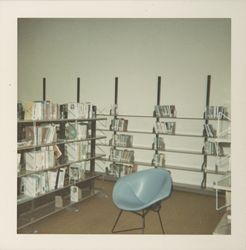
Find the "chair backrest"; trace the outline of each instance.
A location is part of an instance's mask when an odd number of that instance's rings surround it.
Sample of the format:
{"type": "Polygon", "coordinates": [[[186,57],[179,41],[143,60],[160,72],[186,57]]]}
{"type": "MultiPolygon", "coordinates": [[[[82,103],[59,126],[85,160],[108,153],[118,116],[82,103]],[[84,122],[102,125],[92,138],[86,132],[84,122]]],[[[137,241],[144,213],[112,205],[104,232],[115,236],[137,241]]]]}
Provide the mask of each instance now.
{"type": "MultiPolygon", "coordinates": [[[[148,203],[156,199],[162,200],[163,199],[170,195],[172,185],[172,181],[169,173],[166,169],[154,168],[152,169],[145,170],[120,178],[116,183],[114,189],[124,189],[129,191],[129,186],[131,190],[136,196],[136,197],[144,203],[148,203]]],[[[114,190],[113,193],[114,196],[114,190]]]]}

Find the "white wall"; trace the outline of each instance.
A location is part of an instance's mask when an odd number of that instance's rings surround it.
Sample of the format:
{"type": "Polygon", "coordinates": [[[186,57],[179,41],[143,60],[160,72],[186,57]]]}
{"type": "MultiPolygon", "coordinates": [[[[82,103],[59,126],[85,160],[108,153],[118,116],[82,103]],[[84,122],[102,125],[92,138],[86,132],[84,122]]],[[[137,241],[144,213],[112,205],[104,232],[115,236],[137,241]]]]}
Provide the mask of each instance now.
{"type": "MultiPolygon", "coordinates": [[[[81,101],[91,101],[97,105],[99,109],[106,108],[107,112],[114,99],[114,77],[119,76],[119,111],[124,114],[152,114],[153,108],[156,102],[157,76],[162,76],[161,104],[175,104],[179,116],[190,116],[201,117],[204,110],[206,93],[206,78],[208,74],[212,74],[212,80],[210,100],[210,105],[224,105],[230,107],[230,19],[224,19],[19,19],[18,28],[18,99],[24,101],[42,99],[42,77],[47,77],[47,98],[55,102],[61,103],[76,100],[76,77],[81,76],[81,101]]],[[[201,179],[201,175],[185,173],[175,173],[175,179],[180,182],[199,184],[201,179]]],[[[129,126],[141,129],[151,129],[153,121],[129,121],[129,126]]],[[[179,123],[179,130],[201,131],[202,124],[192,124],[179,123]]],[[[191,148],[197,148],[200,142],[194,141],[187,145],[191,148]]],[[[183,139],[177,142],[176,147],[187,147],[183,139]]],[[[140,138],[136,144],[145,144],[146,138],[140,138]]],[[[190,164],[197,163],[197,159],[190,157],[190,164]]],[[[137,161],[144,157],[143,153],[139,153],[137,161]]],[[[185,158],[179,160],[181,165],[185,158]]],[[[175,156],[170,156],[175,162],[175,156]]],[[[210,178],[210,184],[214,178],[210,178]]]]}

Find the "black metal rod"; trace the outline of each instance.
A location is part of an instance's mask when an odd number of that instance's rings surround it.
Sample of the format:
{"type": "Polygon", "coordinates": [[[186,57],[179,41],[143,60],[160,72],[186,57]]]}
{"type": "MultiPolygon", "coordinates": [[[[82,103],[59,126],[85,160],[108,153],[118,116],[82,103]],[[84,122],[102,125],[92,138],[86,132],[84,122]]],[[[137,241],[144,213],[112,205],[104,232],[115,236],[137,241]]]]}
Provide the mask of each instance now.
{"type": "Polygon", "coordinates": [[[77,103],[81,102],[80,101],[80,79],[78,76],[77,81],[77,103]]]}
{"type": "Polygon", "coordinates": [[[162,229],[162,233],[165,234],[164,228],[162,222],[161,217],[159,211],[157,211],[160,223],[162,229]]]}
{"type": "MultiPolygon", "coordinates": [[[[96,148],[96,144],[95,140],[91,140],[91,148],[90,152],[91,151],[90,155],[92,159],[90,161],[90,166],[91,164],[90,170],[91,174],[94,174],[95,170],[95,164],[96,148]]],[[[92,120],[91,123],[91,136],[92,138],[96,138],[96,120],[92,120]]],[[[93,113],[96,119],[96,106],[92,106],[93,113]]]]}
{"type": "MultiPolygon", "coordinates": [[[[158,107],[160,105],[161,89],[161,76],[158,76],[158,80],[157,91],[157,103],[158,107]]],[[[158,154],[159,148],[159,135],[160,134],[156,133],[156,148],[155,153],[158,154]]],[[[156,122],[159,122],[159,117],[156,117],[156,122]]]]}
{"type": "MultiPolygon", "coordinates": [[[[211,79],[211,75],[208,75],[207,78],[207,84],[206,99],[206,103],[205,120],[205,124],[208,124],[209,122],[208,116],[207,116],[206,112],[208,112],[208,108],[210,104],[210,97],[211,79]]],[[[208,155],[204,154],[202,168],[203,174],[203,178],[201,184],[201,188],[206,188],[207,180],[207,175],[206,171],[207,167],[207,156],[208,155]]],[[[206,135],[204,138],[204,146],[203,150],[204,152],[205,144],[208,139],[206,135]]]]}
{"type": "Polygon", "coordinates": [[[206,107],[210,106],[209,105],[210,99],[210,93],[211,79],[211,75],[208,75],[207,78],[207,87],[206,102],[206,107]]]}
{"type": "Polygon", "coordinates": [[[116,104],[117,106],[118,102],[118,77],[115,77],[115,97],[114,104],[116,104]]]}
{"type": "Polygon", "coordinates": [[[46,78],[43,78],[43,101],[47,100],[46,99],[46,78]]]}
{"type": "Polygon", "coordinates": [[[160,101],[161,89],[161,76],[158,76],[158,82],[157,97],[157,105],[160,105],[160,101]]]}
{"type": "Polygon", "coordinates": [[[120,210],[120,211],[116,220],[112,229],[112,233],[116,232],[114,230],[116,226],[116,224],[117,224],[120,217],[123,211],[124,210],[120,210]]]}

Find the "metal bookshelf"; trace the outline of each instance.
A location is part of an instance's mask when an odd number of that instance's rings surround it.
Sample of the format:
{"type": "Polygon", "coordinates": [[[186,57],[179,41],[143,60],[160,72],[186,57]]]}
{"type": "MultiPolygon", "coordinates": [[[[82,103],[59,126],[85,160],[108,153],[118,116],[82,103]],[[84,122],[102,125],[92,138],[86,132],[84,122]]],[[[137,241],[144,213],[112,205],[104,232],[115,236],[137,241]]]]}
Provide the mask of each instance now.
{"type": "MultiPolygon", "coordinates": [[[[149,146],[144,146],[134,145],[131,147],[117,146],[117,148],[123,148],[135,150],[151,150],[157,153],[167,152],[170,153],[185,154],[198,155],[203,157],[201,167],[195,168],[184,166],[178,166],[165,164],[165,168],[178,170],[185,171],[198,172],[202,174],[201,186],[200,187],[202,190],[207,188],[207,174],[223,175],[227,172],[218,170],[219,169],[211,170],[207,165],[208,157],[218,157],[218,154],[209,154],[204,152],[204,146],[199,150],[193,150],[173,148],[166,148],[163,150],[158,149],[160,148],[153,149],[149,146]]],[[[204,143],[208,141],[214,142],[225,143],[230,146],[230,141],[227,139],[222,139],[218,137],[210,137],[203,132],[199,133],[200,134],[176,132],[172,133],[159,133],[155,131],[148,130],[130,129],[123,131],[115,131],[110,129],[104,128],[98,128],[98,131],[103,133],[104,135],[110,133],[127,134],[125,133],[134,134],[153,135],[158,139],[159,135],[170,136],[196,138],[200,140],[203,139],[204,143]]],[[[162,121],[179,121],[177,120],[200,121],[204,124],[209,124],[210,121],[214,122],[218,121],[218,118],[212,118],[205,116],[205,112],[202,117],[181,116],[167,117],[157,117],[154,112],[154,115],[122,114],[104,114],[98,114],[99,117],[116,118],[122,118],[127,117],[131,118],[148,119],[153,119],[157,122],[162,121]]],[[[137,165],[152,167],[158,167],[149,162],[145,162],[135,161],[131,163],[127,162],[119,161],[114,161],[114,163],[120,164],[137,165]]],[[[205,108],[209,107],[211,77],[209,74],[207,77],[207,82],[206,101],[205,108]]],[[[159,75],[157,83],[157,100],[156,105],[160,105],[161,93],[161,78],[159,75]]],[[[116,148],[116,145],[110,145],[107,143],[97,143],[96,145],[99,147],[112,147],[116,148]]],[[[117,78],[117,87],[115,87],[115,104],[118,105],[117,99],[118,93],[118,76],[117,78]]],[[[221,121],[230,122],[229,120],[224,117],[220,117],[221,121]]],[[[108,159],[104,158],[100,160],[107,162],[112,162],[108,159]]],[[[219,157],[228,157],[228,154],[223,154],[219,157]]]]}
{"type": "MultiPolygon", "coordinates": [[[[158,151],[161,152],[178,153],[188,154],[199,155],[204,155],[205,153],[201,152],[203,151],[188,150],[180,149],[176,149],[166,148],[168,149],[160,150],[158,151]]],[[[133,149],[146,150],[154,151],[156,149],[154,149],[150,147],[144,146],[140,146],[136,145],[131,147],[123,146],[116,146],[119,148],[133,149]]],[[[105,143],[97,143],[96,146],[111,147],[112,147],[112,145],[105,143]]],[[[209,156],[214,157],[212,156],[217,157],[217,155],[215,154],[207,154],[209,156]]],[[[223,157],[228,157],[228,154],[224,154],[220,156],[223,157]]]]}
{"type": "MultiPolygon", "coordinates": [[[[70,161],[64,160],[61,162],[57,162],[54,166],[34,171],[30,171],[23,169],[17,174],[17,187],[19,188],[18,182],[20,183],[21,178],[30,175],[47,172],[48,171],[57,170],[56,184],[54,189],[38,195],[35,197],[28,197],[21,193],[17,194],[17,231],[40,220],[50,215],[58,212],[77,203],[75,202],[70,202],[70,187],[74,185],[78,186],[82,188],[83,196],[79,203],[95,194],[94,180],[102,175],[95,172],[95,161],[105,156],[105,154],[96,154],[96,145],[95,141],[98,140],[105,139],[105,136],[96,136],[96,125],[97,121],[106,120],[104,117],[97,117],[96,112],[96,106],[93,106],[94,116],[89,118],[81,119],[62,119],[40,120],[18,120],[17,124],[19,133],[18,134],[18,141],[22,136],[22,128],[31,124],[35,126],[42,124],[59,124],[60,128],[58,137],[59,139],[50,143],[37,145],[28,145],[24,143],[17,143],[17,152],[22,153],[28,151],[38,150],[42,147],[46,147],[58,145],[64,156],[64,145],[70,143],[87,141],[90,148],[89,153],[87,153],[86,157],[76,161],[70,161]],[[70,182],[69,180],[65,183],[63,187],[58,187],[59,169],[66,166],[69,168],[71,164],[76,163],[84,162],[89,161],[89,170],[85,170],[85,177],[77,181],[70,182]],[[90,134],[87,138],[81,139],[74,139],[70,140],[65,138],[65,124],[69,122],[85,122],[90,128],[90,134]],[[63,200],[63,206],[59,208],[55,207],[55,196],[57,195],[61,196],[63,200]]],[[[80,78],[77,78],[77,103],[80,103],[80,78]]],[[[46,93],[46,78],[43,78],[43,101],[45,101],[46,93]]]]}
{"type": "MultiPolygon", "coordinates": [[[[107,158],[101,158],[98,160],[106,162],[114,162],[118,164],[131,165],[138,165],[150,167],[159,167],[159,166],[154,164],[150,162],[146,162],[136,161],[132,162],[122,161],[117,161],[115,160],[113,161],[107,158]]],[[[186,171],[190,172],[195,172],[202,173],[202,170],[199,168],[194,168],[186,166],[179,165],[175,165],[165,164],[165,168],[170,169],[186,171]]],[[[207,170],[207,173],[214,174],[222,174],[220,175],[227,173],[224,171],[219,171],[211,170],[207,170]]]]}

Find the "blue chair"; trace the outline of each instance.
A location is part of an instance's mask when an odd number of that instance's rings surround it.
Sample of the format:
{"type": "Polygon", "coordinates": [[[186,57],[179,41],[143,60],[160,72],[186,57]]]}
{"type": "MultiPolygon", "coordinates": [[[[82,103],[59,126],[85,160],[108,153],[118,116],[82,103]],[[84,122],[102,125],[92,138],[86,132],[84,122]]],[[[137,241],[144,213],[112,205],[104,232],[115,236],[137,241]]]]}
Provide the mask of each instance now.
{"type": "Polygon", "coordinates": [[[114,203],[120,210],[119,214],[112,229],[112,233],[115,233],[133,230],[142,229],[142,233],[144,233],[145,223],[145,217],[150,210],[158,213],[159,218],[162,230],[162,233],[165,233],[162,223],[159,211],[160,211],[162,201],[170,196],[172,189],[172,180],[169,171],[159,168],[152,168],[152,169],[140,171],[127,176],[122,177],[118,179],[114,186],[113,191],[112,198],[114,203]],[[132,212],[142,217],[142,227],[115,231],[115,228],[123,211],[132,212]]]}

